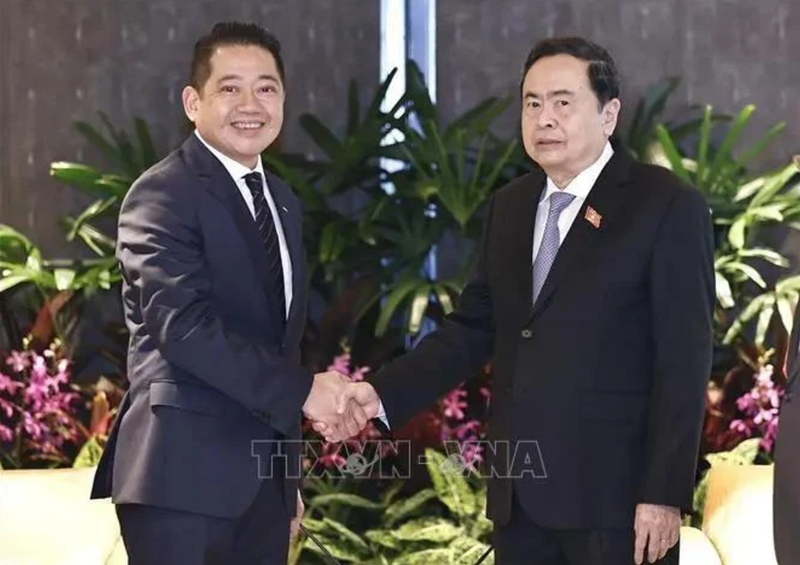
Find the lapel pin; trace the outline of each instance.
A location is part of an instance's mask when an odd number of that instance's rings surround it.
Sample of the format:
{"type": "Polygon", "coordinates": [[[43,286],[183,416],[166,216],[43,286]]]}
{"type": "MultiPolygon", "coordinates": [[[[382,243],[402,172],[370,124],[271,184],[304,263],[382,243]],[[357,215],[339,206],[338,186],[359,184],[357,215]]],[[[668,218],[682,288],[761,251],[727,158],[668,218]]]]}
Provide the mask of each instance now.
{"type": "Polygon", "coordinates": [[[587,221],[593,225],[596,229],[600,227],[601,223],[602,217],[599,213],[590,206],[588,206],[584,217],[587,221]]]}
{"type": "Polygon", "coordinates": [[[282,210],[287,213],[288,213],[288,209],[284,206],[281,206],[282,210]]]}

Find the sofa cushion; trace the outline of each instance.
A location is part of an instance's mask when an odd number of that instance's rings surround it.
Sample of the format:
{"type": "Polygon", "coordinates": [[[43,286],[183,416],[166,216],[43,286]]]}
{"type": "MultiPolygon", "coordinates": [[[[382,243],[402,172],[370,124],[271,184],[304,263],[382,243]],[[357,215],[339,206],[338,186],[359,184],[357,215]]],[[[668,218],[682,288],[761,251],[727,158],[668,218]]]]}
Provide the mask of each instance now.
{"type": "Polygon", "coordinates": [[[680,565],[723,565],[714,546],[701,530],[690,527],[682,527],[680,534],[680,544],[679,561],[680,565]]]}
{"type": "Polygon", "coordinates": [[[773,465],[738,465],[719,463],[709,470],[708,489],[705,504],[702,530],[715,546],[723,565],[777,565],[774,549],[772,500],[773,480],[773,465]]]}
{"type": "Polygon", "coordinates": [[[95,468],[80,469],[34,470],[0,470],[0,562],[4,565],[30,565],[37,564],[60,565],[104,565],[115,548],[120,537],[117,518],[111,500],[93,501],[89,498],[95,468]]]}

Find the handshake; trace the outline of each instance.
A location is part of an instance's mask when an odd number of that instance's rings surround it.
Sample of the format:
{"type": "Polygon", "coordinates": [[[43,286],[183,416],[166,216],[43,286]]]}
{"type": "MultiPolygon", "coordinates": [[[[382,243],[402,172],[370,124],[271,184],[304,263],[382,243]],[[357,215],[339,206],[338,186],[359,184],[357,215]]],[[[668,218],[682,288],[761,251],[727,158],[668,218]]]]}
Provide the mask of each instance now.
{"type": "Polygon", "coordinates": [[[375,418],[379,413],[381,402],[374,388],[367,382],[354,382],[336,371],[315,374],[311,390],[303,406],[303,414],[312,421],[312,427],[324,436],[327,441],[338,442],[358,434],[366,426],[370,419],[375,418]]]}

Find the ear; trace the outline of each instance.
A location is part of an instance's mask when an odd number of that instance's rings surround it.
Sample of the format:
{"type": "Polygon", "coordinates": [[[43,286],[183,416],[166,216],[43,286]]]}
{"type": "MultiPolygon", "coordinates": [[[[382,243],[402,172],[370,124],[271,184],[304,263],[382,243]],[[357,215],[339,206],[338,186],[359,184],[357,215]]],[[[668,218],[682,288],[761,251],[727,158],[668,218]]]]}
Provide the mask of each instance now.
{"type": "Polygon", "coordinates": [[[602,111],[603,129],[605,135],[609,137],[613,134],[616,127],[621,107],[620,99],[615,98],[607,102],[602,111]]]}
{"type": "Polygon", "coordinates": [[[199,112],[200,98],[200,94],[193,86],[186,86],[182,92],[182,100],[185,113],[187,117],[190,121],[194,122],[199,112]]]}

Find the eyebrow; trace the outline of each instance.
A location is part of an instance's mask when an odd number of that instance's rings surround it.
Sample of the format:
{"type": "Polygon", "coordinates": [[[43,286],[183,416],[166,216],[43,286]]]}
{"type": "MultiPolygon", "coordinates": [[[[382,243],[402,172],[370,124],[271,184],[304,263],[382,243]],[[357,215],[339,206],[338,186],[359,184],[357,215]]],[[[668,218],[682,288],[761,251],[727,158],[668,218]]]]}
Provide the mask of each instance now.
{"type": "MultiPolygon", "coordinates": [[[[229,74],[223,76],[216,81],[219,83],[230,80],[244,80],[240,75],[233,74],[229,74]]],[[[279,79],[275,76],[270,74],[263,74],[258,77],[258,80],[269,80],[278,83],[280,83],[279,79]]]]}
{"type": "MultiPolygon", "coordinates": [[[[566,89],[559,89],[552,91],[548,92],[546,96],[548,97],[569,96],[574,97],[576,92],[566,89]]],[[[534,98],[538,99],[542,97],[539,94],[529,91],[525,93],[524,98],[534,98]]]]}

